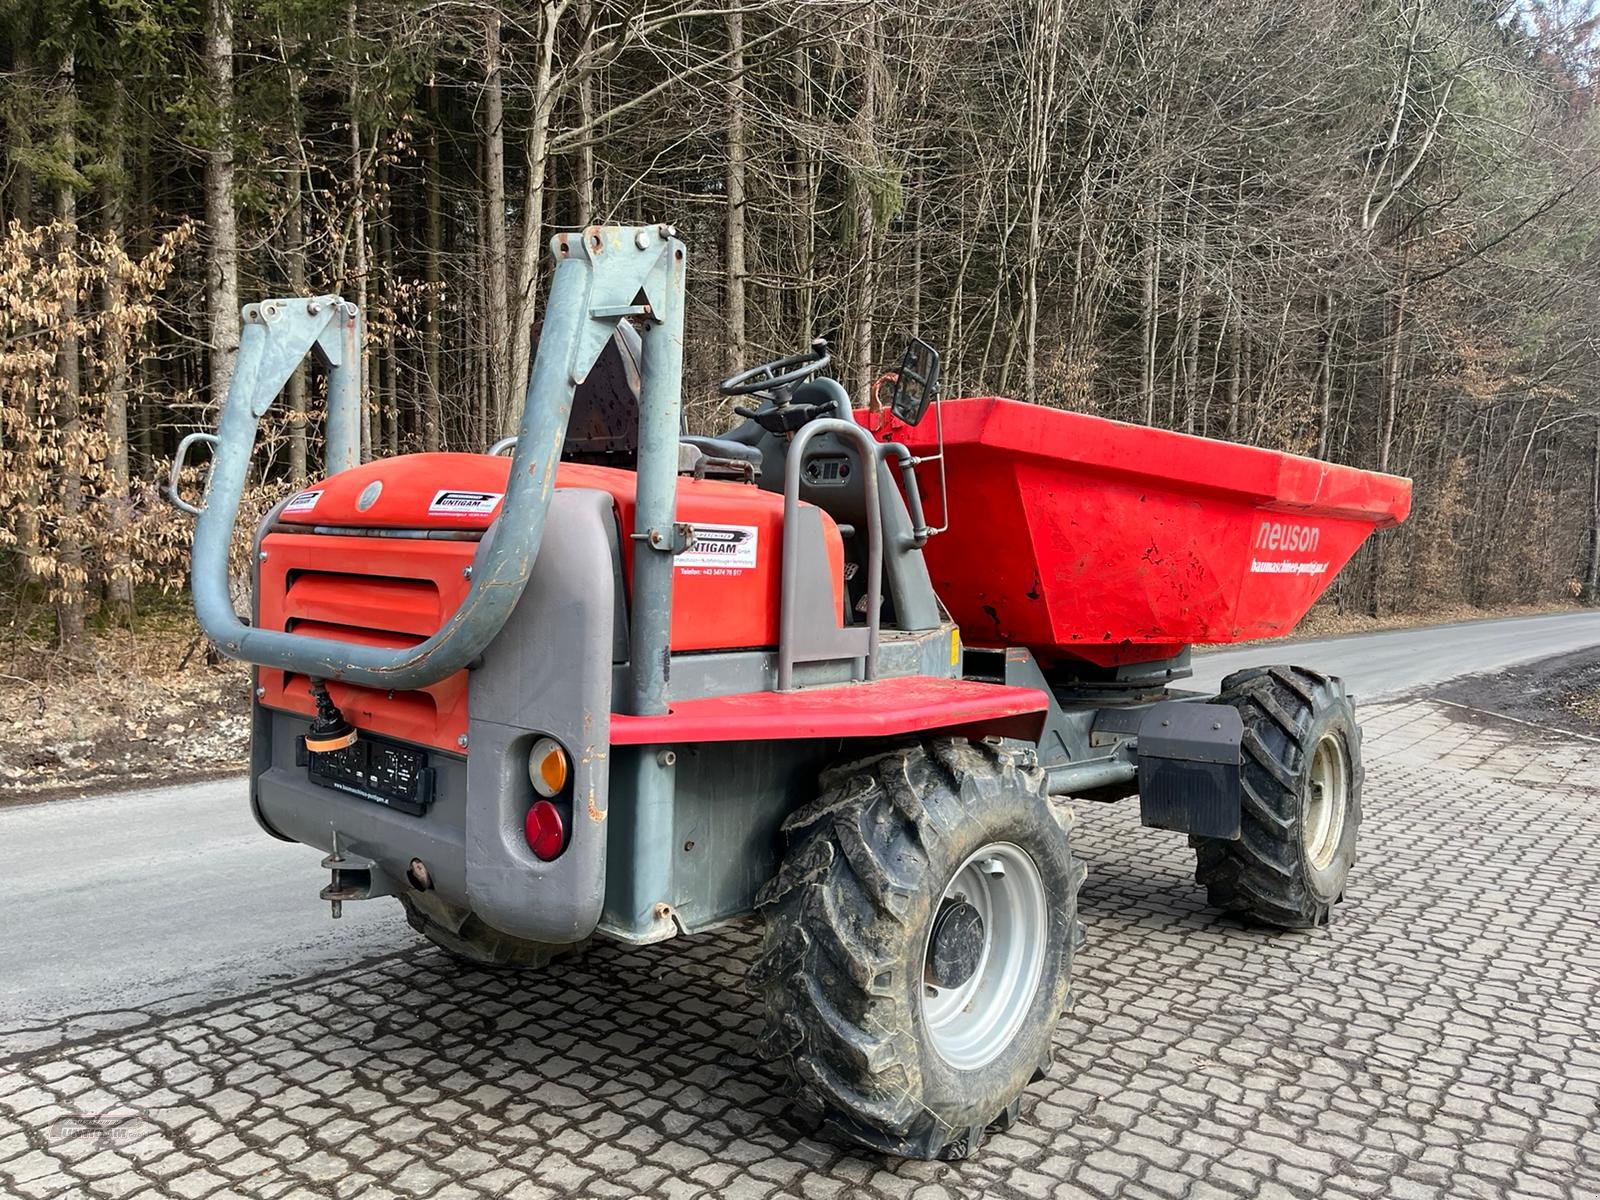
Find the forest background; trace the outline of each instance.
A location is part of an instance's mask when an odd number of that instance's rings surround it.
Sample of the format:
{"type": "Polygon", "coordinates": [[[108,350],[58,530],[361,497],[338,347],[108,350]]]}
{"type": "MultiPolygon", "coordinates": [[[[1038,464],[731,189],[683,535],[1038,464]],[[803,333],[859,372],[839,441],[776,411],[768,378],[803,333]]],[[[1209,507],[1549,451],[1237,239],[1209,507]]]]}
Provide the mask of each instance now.
{"type": "MultiPolygon", "coordinates": [[[[6,0],[0,15],[0,652],[15,679],[96,666],[105,636],[174,629],[191,525],[157,493],[179,438],[211,425],[232,371],[241,301],[337,291],[365,308],[367,452],[483,448],[516,424],[551,232],[594,222],[672,222],[691,250],[686,395],[693,424],[711,430],[727,417],[713,383],[736,368],[829,338],[844,380],[859,399],[914,334],[941,350],[946,394],[993,394],[1304,453],[1414,478],[1415,514],[1403,529],[1372,541],[1329,593],[1341,612],[1430,614],[1594,599],[1600,570],[1600,126],[1596,123],[1598,20],[1588,1],[1066,0],[435,0],[6,0]]],[[[298,375],[271,419],[260,485],[274,496],[320,471],[322,381],[298,375]]]]}

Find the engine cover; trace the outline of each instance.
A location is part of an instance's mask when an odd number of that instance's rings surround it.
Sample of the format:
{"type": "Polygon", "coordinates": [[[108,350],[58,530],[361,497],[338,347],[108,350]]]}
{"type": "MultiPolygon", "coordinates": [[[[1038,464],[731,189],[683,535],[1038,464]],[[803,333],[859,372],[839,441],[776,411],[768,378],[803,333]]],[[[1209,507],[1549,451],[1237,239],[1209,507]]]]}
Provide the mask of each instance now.
{"type": "MultiPolygon", "coordinates": [[[[287,502],[262,541],[257,590],[259,623],[264,627],[387,646],[414,645],[426,639],[452,615],[466,596],[479,541],[498,517],[511,463],[503,456],[441,453],[410,455],[375,461],[306,487],[287,502]]],[[[696,531],[694,543],[676,559],[671,647],[674,653],[774,647],[778,636],[783,524],[783,498],[745,483],[679,478],[677,517],[696,531]]],[[[335,701],[361,729],[454,751],[469,722],[466,671],[424,689],[398,694],[330,684],[335,701]]],[[[624,602],[634,555],[635,473],[614,468],[561,463],[555,482],[558,489],[589,489],[609,494],[619,533],[624,602]]],[[[313,711],[306,678],[264,668],[257,675],[264,705],[308,714],[313,711]]],[[[836,615],[844,608],[843,547],[836,523],[821,513],[824,555],[836,615]]],[[[595,596],[595,602],[614,606],[615,596],[595,596]]]]}

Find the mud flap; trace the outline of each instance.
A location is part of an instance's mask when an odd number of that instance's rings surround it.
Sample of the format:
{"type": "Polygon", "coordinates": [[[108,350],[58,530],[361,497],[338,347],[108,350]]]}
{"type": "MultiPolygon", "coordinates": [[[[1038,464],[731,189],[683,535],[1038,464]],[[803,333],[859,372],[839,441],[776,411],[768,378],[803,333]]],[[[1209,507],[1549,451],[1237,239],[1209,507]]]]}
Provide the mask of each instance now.
{"type": "Polygon", "coordinates": [[[1229,705],[1176,701],[1166,701],[1150,707],[1138,729],[1138,782],[1142,825],[1211,838],[1236,839],[1241,836],[1241,746],[1244,729],[1238,710],[1229,705]]]}

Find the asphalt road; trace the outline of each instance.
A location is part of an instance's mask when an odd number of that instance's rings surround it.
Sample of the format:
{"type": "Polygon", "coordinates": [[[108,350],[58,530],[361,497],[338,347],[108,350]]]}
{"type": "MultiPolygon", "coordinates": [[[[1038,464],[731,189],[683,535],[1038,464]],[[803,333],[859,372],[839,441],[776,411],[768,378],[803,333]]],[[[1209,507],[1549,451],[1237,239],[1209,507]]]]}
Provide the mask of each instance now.
{"type": "MultiPolygon", "coordinates": [[[[334,923],[316,893],[328,878],[315,851],[276,842],[257,829],[248,813],[242,780],[225,781],[0,809],[0,885],[6,898],[0,948],[0,1056],[138,1022],[153,1014],[252,992],[414,946],[415,938],[392,902],[348,904],[343,919],[334,923]]],[[[1583,613],[1473,623],[1259,647],[1196,656],[1196,686],[1215,687],[1225,673],[1255,663],[1296,661],[1342,675],[1361,699],[1410,694],[1459,675],[1495,670],[1600,644],[1600,614],[1583,613]]]]}
{"type": "Polygon", "coordinates": [[[329,878],[316,851],[272,839],[257,827],[249,811],[244,780],[236,778],[185,786],[0,808],[0,885],[6,897],[0,944],[0,1054],[137,1023],[149,1015],[239,994],[415,945],[415,936],[393,903],[350,904],[336,923],[316,894],[329,878]]]}
{"type": "Polygon", "coordinates": [[[1600,611],[1469,622],[1316,640],[1264,643],[1235,650],[1196,653],[1193,681],[1182,686],[1215,691],[1226,674],[1247,666],[1283,663],[1304,665],[1342,677],[1358,701],[1409,696],[1458,676],[1493,672],[1514,665],[1600,645],[1600,611]]]}

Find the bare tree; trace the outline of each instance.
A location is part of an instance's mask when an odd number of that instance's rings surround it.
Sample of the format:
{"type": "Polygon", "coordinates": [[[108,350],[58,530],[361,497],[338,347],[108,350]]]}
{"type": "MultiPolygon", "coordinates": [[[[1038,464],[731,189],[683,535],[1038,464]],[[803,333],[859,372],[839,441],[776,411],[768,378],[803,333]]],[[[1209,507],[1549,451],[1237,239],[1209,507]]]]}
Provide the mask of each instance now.
{"type": "Polygon", "coordinates": [[[208,273],[207,301],[209,340],[209,381],[213,404],[220,404],[231,383],[239,335],[238,229],[234,198],[233,79],[233,0],[207,0],[203,57],[207,94],[215,123],[205,156],[204,185],[208,273]]]}

